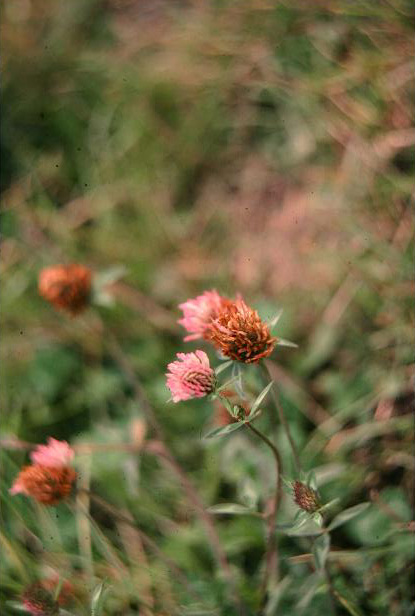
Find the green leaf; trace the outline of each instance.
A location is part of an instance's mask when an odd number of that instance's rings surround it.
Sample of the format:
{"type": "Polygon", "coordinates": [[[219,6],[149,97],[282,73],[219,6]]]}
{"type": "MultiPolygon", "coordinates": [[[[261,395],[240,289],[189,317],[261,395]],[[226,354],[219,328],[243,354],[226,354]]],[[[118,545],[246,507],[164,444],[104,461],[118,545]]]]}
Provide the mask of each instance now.
{"type": "Polygon", "coordinates": [[[226,514],[245,515],[262,516],[258,512],[241,505],[233,503],[223,503],[208,507],[207,511],[214,514],[226,514]]]}
{"type": "Polygon", "coordinates": [[[315,512],[317,513],[312,514],[312,518],[315,523],[319,526],[322,527],[323,525],[323,518],[320,512],[315,512]]]}
{"type": "Polygon", "coordinates": [[[337,504],[340,500],[339,498],[335,498],[322,506],[319,510],[319,513],[323,513],[324,512],[328,509],[332,507],[337,504]]]}
{"type": "Polygon", "coordinates": [[[348,600],[339,593],[337,593],[337,597],[338,601],[342,604],[346,611],[352,616],[363,616],[361,611],[355,606],[351,604],[348,600]]]}
{"type": "Polygon", "coordinates": [[[232,365],[233,361],[233,360],[223,362],[219,367],[215,369],[215,372],[216,376],[217,376],[223,372],[225,370],[232,365]]]}
{"type": "Polygon", "coordinates": [[[344,524],[359,515],[368,508],[370,504],[369,502],[365,502],[352,507],[347,509],[340,513],[333,519],[328,528],[328,530],[332,530],[344,524]]]}
{"type": "Polygon", "coordinates": [[[284,488],[288,493],[293,494],[293,480],[288,480],[285,476],[281,476],[281,478],[283,485],[284,488]]]}
{"type": "Polygon", "coordinates": [[[277,324],[281,317],[283,313],[283,309],[281,308],[280,308],[273,318],[268,324],[269,327],[271,332],[272,332],[274,328],[277,324]]]}
{"type": "Polygon", "coordinates": [[[94,304],[109,307],[115,304],[114,297],[108,287],[116,282],[120,279],[125,276],[127,270],[124,265],[117,266],[117,265],[95,275],[94,277],[92,293],[92,300],[94,304]]]}
{"type": "Polygon", "coordinates": [[[317,490],[318,489],[316,476],[314,471],[310,471],[307,483],[313,490],[317,490]]]}
{"type": "Polygon", "coordinates": [[[94,287],[97,289],[101,289],[101,288],[116,282],[126,275],[128,269],[123,265],[115,265],[99,273],[95,274],[94,279],[94,287]]]}
{"type": "Polygon", "coordinates": [[[57,601],[59,597],[60,593],[62,589],[63,581],[64,581],[62,577],[58,577],[58,582],[54,591],[53,596],[54,600],[57,601]]]}
{"type": "Polygon", "coordinates": [[[220,396],[219,390],[215,390],[217,391],[217,393],[212,395],[212,399],[218,398],[220,401],[231,416],[235,418],[236,416],[234,412],[234,406],[230,403],[229,399],[221,395],[220,396]]]}
{"type": "Polygon", "coordinates": [[[276,614],[276,611],[280,602],[290,585],[292,580],[288,574],[275,586],[268,591],[268,601],[265,610],[265,616],[272,616],[276,614]]]}
{"type": "Polygon", "coordinates": [[[311,519],[307,515],[307,519],[300,515],[298,518],[296,523],[284,532],[289,536],[314,536],[322,534],[322,528],[311,519]]]}
{"type": "Polygon", "coordinates": [[[246,422],[237,422],[221,428],[216,428],[208,433],[202,437],[206,439],[210,438],[214,438],[224,436],[233,432],[244,426],[246,422]]]}
{"type": "Polygon", "coordinates": [[[26,616],[31,613],[20,603],[16,601],[6,601],[4,607],[8,607],[12,609],[14,613],[15,612],[18,612],[26,615],[26,616]]]}
{"type": "Polygon", "coordinates": [[[105,596],[110,588],[106,588],[106,580],[103,580],[94,590],[92,595],[91,604],[91,616],[99,616],[104,604],[105,596]]]}
{"type": "Polygon", "coordinates": [[[216,394],[218,394],[222,391],[229,388],[232,384],[234,384],[237,379],[236,377],[232,377],[231,379],[225,382],[225,383],[215,390],[216,394]]]}
{"type": "Polygon", "coordinates": [[[234,379],[235,377],[235,390],[237,394],[241,399],[245,399],[246,397],[243,387],[241,366],[236,362],[235,361],[232,370],[232,375],[234,379]]]}
{"type": "Polygon", "coordinates": [[[293,348],[298,348],[298,345],[295,343],[286,339],[282,338],[278,338],[276,344],[277,346],[281,346],[293,348]]]}
{"type": "Polygon", "coordinates": [[[249,413],[248,419],[250,419],[255,413],[273,385],[273,381],[271,381],[261,392],[256,399],[253,404],[251,408],[250,415],[249,413]]]}
{"type": "Polygon", "coordinates": [[[321,573],[316,571],[315,573],[307,577],[307,582],[299,589],[298,596],[301,597],[296,607],[300,610],[300,614],[306,613],[304,611],[308,606],[313,599],[321,582],[321,573]]]}
{"type": "Polygon", "coordinates": [[[320,570],[324,569],[325,564],[329,553],[330,547],[330,536],[328,533],[324,533],[317,538],[314,542],[312,550],[316,567],[316,568],[320,570]]]}

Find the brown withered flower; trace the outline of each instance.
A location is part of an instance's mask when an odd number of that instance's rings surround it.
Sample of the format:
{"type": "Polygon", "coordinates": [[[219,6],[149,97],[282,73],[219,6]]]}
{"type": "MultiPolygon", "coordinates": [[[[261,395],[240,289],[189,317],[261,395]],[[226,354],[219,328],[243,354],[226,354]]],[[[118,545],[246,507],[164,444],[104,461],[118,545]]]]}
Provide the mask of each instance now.
{"type": "Polygon", "coordinates": [[[299,507],[305,511],[309,513],[315,513],[321,506],[318,497],[317,492],[305,484],[299,481],[295,481],[293,484],[294,496],[294,500],[299,507]]]}
{"type": "Polygon", "coordinates": [[[90,299],[92,283],[92,275],[90,269],[82,265],[76,264],[68,265],[56,265],[45,268],[41,271],[39,278],[39,293],[56,308],[67,311],[73,316],[83,311],[88,305],[90,299]]]}
{"type": "Polygon", "coordinates": [[[58,602],[54,600],[50,592],[48,592],[40,583],[34,583],[26,589],[22,596],[22,603],[26,610],[33,616],[54,616],[59,614],[59,606],[58,602]]]}
{"type": "Polygon", "coordinates": [[[226,357],[245,363],[255,363],[271,354],[274,348],[277,338],[271,336],[268,325],[262,321],[257,312],[246,304],[241,298],[226,304],[216,318],[210,323],[209,339],[226,357]]]}
{"type": "Polygon", "coordinates": [[[56,467],[34,464],[23,468],[17,477],[10,491],[13,494],[21,493],[31,497],[40,503],[46,505],[54,505],[67,498],[70,494],[77,475],[73,468],[66,466],[60,466],[56,467]]]}

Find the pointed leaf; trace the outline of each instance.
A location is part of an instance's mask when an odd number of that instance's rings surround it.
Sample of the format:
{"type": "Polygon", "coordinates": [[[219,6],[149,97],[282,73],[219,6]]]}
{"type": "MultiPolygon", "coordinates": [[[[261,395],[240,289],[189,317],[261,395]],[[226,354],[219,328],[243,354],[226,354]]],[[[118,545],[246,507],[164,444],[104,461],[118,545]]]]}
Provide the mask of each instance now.
{"type": "Polygon", "coordinates": [[[232,373],[233,377],[235,377],[235,388],[236,392],[240,398],[245,399],[246,395],[243,388],[242,379],[242,374],[240,365],[238,363],[234,362],[232,373]]]}
{"type": "Polygon", "coordinates": [[[224,390],[229,388],[230,386],[234,384],[237,379],[237,377],[232,377],[231,379],[227,381],[222,385],[218,388],[215,389],[216,393],[219,393],[224,390]]]}
{"type": "Polygon", "coordinates": [[[214,438],[224,436],[233,432],[237,430],[245,425],[245,422],[236,422],[238,423],[233,423],[227,426],[219,428],[215,428],[215,429],[207,433],[203,438],[207,439],[210,438],[214,438]]]}
{"type": "Polygon", "coordinates": [[[273,385],[273,381],[271,381],[261,392],[256,399],[251,408],[250,414],[249,414],[248,418],[251,418],[259,407],[273,385]]]}
{"type": "Polygon", "coordinates": [[[247,507],[238,504],[232,503],[223,503],[208,507],[207,511],[214,514],[229,514],[244,515],[248,515],[261,516],[258,512],[252,510],[247,507]]]}
{"type": "Polygon", "coordinates": [[[278,338],[276,344],[277,346],[281,346],[293,348],[298,348],[298,345],[295,343],[288,340],[282,338],[278,338]]]}
{"type": "Polygon", "coordinates": [[[5,609],[7,607],[11,608],[14,612],[18,612],[26,615],[31,614],[27,611],[29,610],[20,603],[16,601],[6,601],[4,605],[5,609]]]}
{"type": "Polygon", "coordinates": [[[293,482],[292,480],[288,480],[285,476],[281,476],[281,479],[285,489],[286,489],[287,493],[288,491],[291,495],[293,492],[293,482]]]}
{"type": "Polygon", "coordinates": [[[232,365],[233,361],[234,360],[231,360],[223,362],[220,366],[219,366],[215,369],[215,373],[217,377],[221,372],[222,372],[232,365]]]}
{"type": "Polygon", "coordinates": [[[127,268],[123,265],[115,265],[99,273],[94,276],[94,284],[98,289],[116,282],[123,277],[124,277],[127,272],[127,268]]]}
{"type": "Polygon", "coordinates": [[[287,529],[286,534],[290,536],[312,536],[321,535],[322,531],[321,527],[316,524],[313,520],[309,518],[304,520],[301,516],[294,525],[289,529],[287,529]]]}
{"type": "Polygon", "coordinates": [[[218,398],[225,408],[233,418],[234,415],[233,414],[233,407],[228,398],[219,394],[215,397],[218,398]]]}
{"type": "Polygon", "coordinates": [[[275,586],[271,588],[268,593],[268,601],[265,610],[265,616],[273,616],[277,613],[276,611],[281,600],[292,582],[292,578],[288,575],[287,575],[275,586]]]}
{"type": "Polygon", "coordinates": [[[309,474],[309,479],[307,483],[312,489],[316,491],[318,489],[316,476],[314,471],[311,471],[309,474]]]}
{"type": "Polygon", "coordinates": [[[329,553],[330,545],[330,536],[328,533],[324,533],[315,540],[313,546],[312,550],[316,567],[318,569],[324,569],[327,558],[329,553]]]}
{"type": "Polygon", "coordinates": [[[103,580],[94,590],[92,595],[91,602],[91,616],[100,616],[101,612],[104,602],[105,595],[109,589],[106,586],[106,580],[103,580]]]}
{"type": "Polygon", "coordinates": [[[303,614],[305,609],[306,609],[314,597],[317,591],[318,587],[321,582],[321,575],[318,571],[307,578],[307,583],[304,587],[300,588],[300,592],[298,593],[301,598],[297,604],[297,608],[301,610],[300,614],[303,614]]]}
{"type": "Polygon", "coordinates": [[[332,500],[320,507],[319,512],[322,513],[328,509],[332,507],[337,504],[340,500],[340,498],[336,498],[332,500]]]}
{"type": "Polygon", "coordinates": [[[349,614],[352,616],[363,616],[362,612],[356,606],[351,604],[350,601],[338,593],[337,592],[337,596],[338,600],[349,614]]]}
{"type": "Polygon", "coordinates": [[[359,515],[365,510],[369,507],[370,503],[367,502],[362,503],[347,509],[340,513],[333,519],[328,528],[328,530],[332,530],[346,523],[355,517],[359,515]]]}
{"type": "Polygon", "coordinates": [[[277,312],[273,318],[268,324],[269,327],[271,331],[271,333],[273,329],[276,325],[280,319],[283,313],[283,309],[281,307],[277,312]]]}
{"type": "Polygon", "coordinates": [[[248,420],[249,418],[249,423],[251,423],[258,417],[262,414],[262,410],[260,409],[253,414],[254,415],[250,414],[248,420]]]}
{"type": "Polygon", "coordinates": [[[55,601],[58,600],[60,593],[62,589],[63,583],[63,578],[59,576],[57,585],[56,586],[53,595],[53,597],[55,601]]]}
{"type": "Polygon", "coordinates": [[[313,522],[314,521],[318,526],[322,527],[323,525],[323,519],[322,515],[318,512],[317,512],[312,515],[313,522]]]}

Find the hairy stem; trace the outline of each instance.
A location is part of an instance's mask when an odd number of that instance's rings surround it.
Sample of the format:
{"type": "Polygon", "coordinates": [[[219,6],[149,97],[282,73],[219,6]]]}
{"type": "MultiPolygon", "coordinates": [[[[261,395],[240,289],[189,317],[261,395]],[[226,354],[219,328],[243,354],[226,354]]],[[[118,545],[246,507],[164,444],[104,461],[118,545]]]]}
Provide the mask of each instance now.
{"type": "MultiPolygon", "coordinates": [[[[296,468],[298,474],[302,469],[302,468],[298,452],[289,427],[289,425],[286,419],[284,411],[277,392],[275,383],[271,389],[271,393],[273,401],[278,413],[280,421],[290,445],[292,451],[294,463],[296,468]]],[[[260,364],[260,367],[267,382],[273,379],[266,361],[265,361],[260,364]]]]}
{"type": "Polygon", "coordinates": [[[324,566],[324,574],[328,585],[329,593],[328,592],[332,616],[336,616],[337,612],[336,605],[336,595],[333,584],[329,569],[328,563],[326,562],[324,566]]]}
{"type": "Polygon", "coordinates": [[[261,607],[263,607],[265,602],[268,583],[271,578],[276,576],[278,568],[278,564],[277,545],[275,529],[276,519],[279,506],[281,501],[282,483],[281,479],[282,473],[282,464],[280,455],[275,445],[263,434],[256,428],[251,423],[247,422],[246,426],[264,442],[271,450],[275,459],[276,469],[276,483],[274,496],[271,509],[267,519],[266,559],[265,569],[261,587],[261,607]]]}
{"type": "MultiPolygon", "coordinates": [[[[336,616],[337,612],[336,605],[336,594],[330,572],[329,563],[329,555],[331,547],[331,542],[330,540],[329,549],[326,561],[324,564],[324,574],[328,587],[328,595],[331,611],[332,616],[336,616]]],[[[328,528],[327,530],[325,516],[322,513],[323,523],[322,530],[329,533],[328,528]]],[[[329,535],[329,539],[331,539],[330,534],[329,535]]]]}

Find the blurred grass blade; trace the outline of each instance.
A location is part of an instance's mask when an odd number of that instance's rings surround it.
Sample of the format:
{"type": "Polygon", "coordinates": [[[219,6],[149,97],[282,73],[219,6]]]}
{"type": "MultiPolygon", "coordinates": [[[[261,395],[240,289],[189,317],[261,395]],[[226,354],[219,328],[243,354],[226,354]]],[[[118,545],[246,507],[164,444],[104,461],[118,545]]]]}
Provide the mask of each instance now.
{"type": "MultiPolygon", "coordinates": [[[[353,605],[351,605],[349,601],[344,597],[337,592],[335,590],[335,595],[338,600],[345,609],[350,615],[351,616],[363,616],[362,612],[359,610],[353,605]]],[[[412,615],[412,610],[411,613],[412,615]]]]}
{"type": "Polygon", "coordinates": [[[269,592],[269,597],[268,602],[265,609],[265,616],[278,616],[276,611],[280,602],[291,583],[291,578],[288,574],[273,588],[269,592]]]}
{"type": "Polygon", "coordinates": [[[252,510],[247,507],[238,504],[232,503],[224,503],[220,504],[214,505],[208,508],[208,512],[215,514],[224,514],[247,515],[251,515],[263,517],[257,512],[252,510]]]}
{"type": "Polygon", "coordinates": [[[103,580],[94,590],[92,594],[91,603],[91,616],[99,616],[102,614],[102,610],[104,605],[105,597],[110,588],[106,587],[107,580],[103,580]]]}

